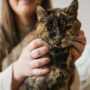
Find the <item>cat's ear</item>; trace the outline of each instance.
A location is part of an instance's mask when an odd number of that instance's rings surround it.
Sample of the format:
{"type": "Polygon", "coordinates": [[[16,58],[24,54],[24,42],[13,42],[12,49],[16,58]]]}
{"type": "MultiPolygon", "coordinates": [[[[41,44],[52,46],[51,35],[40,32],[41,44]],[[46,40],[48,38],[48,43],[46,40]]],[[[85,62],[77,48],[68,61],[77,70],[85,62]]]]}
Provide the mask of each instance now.
{"type": "Polygon", "coordinates": [[[36,11],[38,20],[39,22],[41,18],[44,18],[48,16],[48,15],[47,11],[42,7],[43,6],[37,5],[36,11]]]}
{"type": "Polygon", "coordinates": [[[67,9],[67,13],[71,15],[76,15],[77,17],[78,5],[78,1],[77,0],[73,0],[69,7],[67,9]]]}

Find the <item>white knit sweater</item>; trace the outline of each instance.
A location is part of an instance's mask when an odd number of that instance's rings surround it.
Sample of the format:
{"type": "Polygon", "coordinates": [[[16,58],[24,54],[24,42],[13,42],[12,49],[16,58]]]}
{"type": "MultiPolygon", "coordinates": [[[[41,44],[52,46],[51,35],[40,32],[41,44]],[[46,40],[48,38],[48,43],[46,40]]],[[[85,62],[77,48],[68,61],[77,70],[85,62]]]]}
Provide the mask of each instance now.
{"type": "Polygon", "coordinates": [[[0,73],[0,90],[11,90],[11,86],[12,74],[12,65],[10,65],[7,69],[0,73]]]}

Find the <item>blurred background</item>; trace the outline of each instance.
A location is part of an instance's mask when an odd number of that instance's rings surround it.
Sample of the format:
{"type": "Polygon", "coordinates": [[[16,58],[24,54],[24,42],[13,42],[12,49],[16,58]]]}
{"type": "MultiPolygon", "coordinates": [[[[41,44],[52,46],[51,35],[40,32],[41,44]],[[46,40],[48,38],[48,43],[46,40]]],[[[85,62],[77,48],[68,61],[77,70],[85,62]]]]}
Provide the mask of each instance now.
{"type": "MultiPolygon", "coordinates": [[[[85,34],[87,38],[87,43],[90,43],[90,0],[78,0],[79,2],[79,6],[78,17],[82,23],[82,25],[81,29],[85,31],[85,34]]],[[[70,4],[72,0],[52,0],[52,3],[54,8],[58,8],[58,7],[62,8],[69,5],[70,4]]],[[[1,7],[2,5],[1,4],[2,0],[0,0],[0,19],[1,17],[1,7]]],[[[0,22],[1,22],[1,21],[0,20],[0,22]]]]}

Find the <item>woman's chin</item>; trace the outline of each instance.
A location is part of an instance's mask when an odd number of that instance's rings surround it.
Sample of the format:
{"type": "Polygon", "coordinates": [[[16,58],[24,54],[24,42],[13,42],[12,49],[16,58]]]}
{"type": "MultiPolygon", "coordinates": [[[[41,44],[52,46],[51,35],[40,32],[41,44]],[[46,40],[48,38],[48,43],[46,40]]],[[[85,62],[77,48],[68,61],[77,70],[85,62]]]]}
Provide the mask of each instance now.
{"type": "Polygon", "coordinates": [[[24,16],[29,14],[29,15],[34,13],[35,12],[35,8],[32,8],[25,6],[21,7],[19,7],[17,13],[18,14],[24,16]]]}
{"type": "Polygon", "coordinates": [[[30,4],[32,5],[28,4],[19,4],[18,7],[18,11],[23,12],[30,12],[28,13],[33,12],[35,12],[36,6],[33,4],[34,5],[30,4]]]}

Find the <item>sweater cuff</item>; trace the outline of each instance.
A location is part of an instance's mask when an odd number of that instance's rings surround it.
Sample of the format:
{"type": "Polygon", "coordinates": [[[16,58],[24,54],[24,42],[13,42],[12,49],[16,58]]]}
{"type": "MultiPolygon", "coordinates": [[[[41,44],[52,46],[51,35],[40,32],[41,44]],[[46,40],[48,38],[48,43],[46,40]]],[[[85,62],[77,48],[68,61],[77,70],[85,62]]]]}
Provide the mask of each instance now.
{"type": "Polygon", "coordinates": [[[0,86],[3,88],[1,89],[0,90],[11,90],[11,86],[12,78],[12,66],[11,64],[8,68],[3,71],[0,75],[0,83],[1,85],[0,86]]]}

